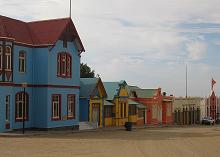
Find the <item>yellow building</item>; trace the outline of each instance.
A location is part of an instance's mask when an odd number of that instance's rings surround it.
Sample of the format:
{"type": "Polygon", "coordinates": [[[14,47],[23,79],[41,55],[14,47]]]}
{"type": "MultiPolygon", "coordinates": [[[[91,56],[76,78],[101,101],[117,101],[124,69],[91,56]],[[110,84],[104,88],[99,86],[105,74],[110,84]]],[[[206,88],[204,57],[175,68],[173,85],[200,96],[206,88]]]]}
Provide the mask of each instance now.
{"type": "Polygon", "coordinates": [[[128,112],[129,108],[128,103],[128,93],[126,87],[127,83],[125,81],[122,81],[118,82],[104,82],[104,86],[107,93],[107,97],[105,102],[104,105],[105,122],[105,126],[122,126],[126,123],[124,122],[128,122],[128,112]]]}
{"type": "Polygon", "coordinates": [[[80,111],[80,121],[88,121],[92,123],[96,123],[99,127],[103,127],[104,123],[103,109],[104,105],[104,100],[107,96],[104,86],[100,78],[81,78],[80,81],[80,107],[79,105],[80,111]]]}

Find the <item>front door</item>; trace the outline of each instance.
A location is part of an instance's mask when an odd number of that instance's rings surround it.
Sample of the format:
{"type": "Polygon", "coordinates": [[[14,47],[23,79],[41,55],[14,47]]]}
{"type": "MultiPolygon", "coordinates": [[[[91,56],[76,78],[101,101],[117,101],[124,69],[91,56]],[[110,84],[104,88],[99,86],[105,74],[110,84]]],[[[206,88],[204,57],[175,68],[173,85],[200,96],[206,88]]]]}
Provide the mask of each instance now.
{"type": "Polygon", "coordinates": [[[98,125],[100,124],[100,104],[96,103],[98,104],[93,104],[93,108],[92,121],[99,124],[98,125]]]}

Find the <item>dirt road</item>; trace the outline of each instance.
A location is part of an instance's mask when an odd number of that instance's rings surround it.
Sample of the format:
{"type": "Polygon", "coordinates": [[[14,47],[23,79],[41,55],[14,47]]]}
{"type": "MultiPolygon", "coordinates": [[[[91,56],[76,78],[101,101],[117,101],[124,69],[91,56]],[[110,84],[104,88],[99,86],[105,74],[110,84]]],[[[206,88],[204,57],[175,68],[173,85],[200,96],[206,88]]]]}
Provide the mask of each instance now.
{"type": "Polygon", "coordinates": [[[68,134],[60,134],[44,135],[29,137],[0,137],[0,157],[72,157],[220,157],[220,126],[212,126],[210,127],[180,128],[154,128],[140,129],[128,132],[122,130],[112,131],[105,131],[91,132],[68,134]]]}

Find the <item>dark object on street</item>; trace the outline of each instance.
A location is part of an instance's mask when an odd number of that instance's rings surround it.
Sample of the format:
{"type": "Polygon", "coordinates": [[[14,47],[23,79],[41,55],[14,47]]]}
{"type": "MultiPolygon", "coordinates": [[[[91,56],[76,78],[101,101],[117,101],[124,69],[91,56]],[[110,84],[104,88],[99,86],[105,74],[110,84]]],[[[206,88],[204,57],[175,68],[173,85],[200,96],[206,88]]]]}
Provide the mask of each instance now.
{"type": "Polygon", "coordinates": [[[202,124],[208,125],[212,125],[210,124],[214,125],[215,124],[215,120],[213,119],[211,118],[213,117],[204,117],[202,120],[202,124]]]}
{"type": "Polygon", "coordinates": [[[125,122],[125,125],[126,131],[131,131],[132,129],[132,122],[125,122]]]}

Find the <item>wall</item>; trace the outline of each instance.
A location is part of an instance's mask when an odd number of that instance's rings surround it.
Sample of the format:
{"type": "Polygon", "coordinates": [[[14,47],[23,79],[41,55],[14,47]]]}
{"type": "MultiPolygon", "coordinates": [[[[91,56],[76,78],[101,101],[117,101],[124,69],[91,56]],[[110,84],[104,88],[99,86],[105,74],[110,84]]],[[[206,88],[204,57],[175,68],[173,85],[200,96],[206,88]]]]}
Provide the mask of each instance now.
{"type": "Polygon", "coordinates": [[[79,116],[80,114],[79,121],[82,122],[86,122],[84,121],[88,122],[89,120],[89,100],[86,99],[88,98],[80,98],[79,103],[79,111],[80,109],[79,114],[80,112],[79,116]]]}

